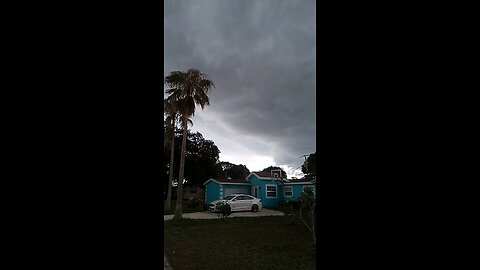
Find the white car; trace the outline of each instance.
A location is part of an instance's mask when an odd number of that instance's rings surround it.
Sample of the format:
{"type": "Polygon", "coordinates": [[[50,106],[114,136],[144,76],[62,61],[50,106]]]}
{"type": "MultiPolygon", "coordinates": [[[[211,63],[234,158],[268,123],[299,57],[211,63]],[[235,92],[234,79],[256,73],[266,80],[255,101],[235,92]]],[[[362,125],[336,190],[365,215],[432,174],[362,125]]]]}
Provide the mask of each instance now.
{"type": "Polygon", "coordinates": [[[261,210],[262,206],[261,199],[256,198],[250,195],[242,194],[233,194],[235,195],[230,195],[226,197],[222,200],[218,200],[214,201],[209,204],[209,211],[216,211],[216,206],[219,204],[225,203],[229,204],[232,212],[237,211],[250,211],[255,212],[261,210]]]}

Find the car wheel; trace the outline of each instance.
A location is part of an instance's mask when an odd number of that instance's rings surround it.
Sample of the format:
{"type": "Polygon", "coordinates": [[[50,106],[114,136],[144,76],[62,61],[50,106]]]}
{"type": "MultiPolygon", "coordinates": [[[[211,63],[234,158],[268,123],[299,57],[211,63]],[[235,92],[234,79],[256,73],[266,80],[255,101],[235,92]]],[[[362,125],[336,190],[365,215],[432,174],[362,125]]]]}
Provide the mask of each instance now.
{"type": "Polygon", "coordinates": [[[258,210],[258,206],[257,205],[253,205],[252,208],[252,212],[257,212],[258,210]]]}

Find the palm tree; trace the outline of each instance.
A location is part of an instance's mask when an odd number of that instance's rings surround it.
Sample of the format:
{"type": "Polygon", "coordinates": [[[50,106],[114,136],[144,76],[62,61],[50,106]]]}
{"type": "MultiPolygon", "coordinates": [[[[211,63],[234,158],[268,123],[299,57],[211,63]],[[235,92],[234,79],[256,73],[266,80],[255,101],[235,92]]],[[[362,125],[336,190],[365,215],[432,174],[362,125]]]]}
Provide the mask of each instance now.
{"type": "Polygon", "coordinates": [[[164,146],[170,145],[170,150],[169,177],[167,197],[166,208],[169,211],[171,208],[172,183],[173,179],[173,169],[174,155],[175,131],[176,123],[178,118],[178,114],[176,104],[174,100],[167,97],[164,101],[164,112],[166,115],[166,121],[167,125],[165,137],[164,146]]]}
{"type": "Polygon", "coordinates": [[[183,129],[183,133],[178,183],[177,194],[177,199],[174,218],[177,219],[182,219],[182,207],[183,189],[184,171],[187,133],[188,127],[188,121],[190,117],[194,116],[196,105],[200,105],[203,110],[205,106],[210,105],[209,100],[208,93],[214,86],[213,82],[207,79],[207,76],[195,69],[189,69],[186,73],[181,71],[172,71],[165,79],[165,84],[170,88],[166,90],[166,94],[170,94],[169,98],[172,98],[176,103],[178,112],[183,116],[182,125],[183,129]]]}
{"type": "MultiPolygon", "coordinates": [[[[183,121],[183,116],[179,115],[176,105],[175,100],[171,99],[172,98],[168,98],[164,100],[164,111],[166,115],[165,123],[167,123],[165,136],[164,147],[167,147],[167,144],[170,148],[170,152],[169,175],[168,189],[167,196],[167,200],[165,208],[169,211],[171,208],[172,186],[173,180],[173,168],[174,158],[175,136],[176,124],[178,120],[183,121]]],[[[193,126],[193,122],[188,118],[187,122],[193,126]]]]}

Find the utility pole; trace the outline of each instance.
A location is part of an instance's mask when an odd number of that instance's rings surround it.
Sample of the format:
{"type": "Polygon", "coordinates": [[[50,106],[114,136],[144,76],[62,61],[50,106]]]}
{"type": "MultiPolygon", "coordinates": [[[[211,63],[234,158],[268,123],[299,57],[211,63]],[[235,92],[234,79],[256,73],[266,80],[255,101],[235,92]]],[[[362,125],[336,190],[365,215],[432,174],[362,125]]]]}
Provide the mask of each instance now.
{"type": "Polygon", "coordinates": [[[298,158],[300,158],[304,157],[305,159],[304,160],[304,164],[307,172],[308,172],[308,168],[307,157],[310,155],[303,155],[298,158]]]}

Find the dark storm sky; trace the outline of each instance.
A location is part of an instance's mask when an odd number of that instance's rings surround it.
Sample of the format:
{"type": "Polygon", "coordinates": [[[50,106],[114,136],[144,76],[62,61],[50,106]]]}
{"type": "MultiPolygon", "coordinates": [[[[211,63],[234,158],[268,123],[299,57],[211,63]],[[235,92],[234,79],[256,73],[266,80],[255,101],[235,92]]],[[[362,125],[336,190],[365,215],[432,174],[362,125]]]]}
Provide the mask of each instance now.
{"type": "Polygon", "coordinates": [[[301,155],[313,153],[316,148],[316,119],[315,87],[316,49],[315,0],[166,0],[164,8],[164,76],[175,70],[186,71],[191,68],[198,69],[217,85],[210,93],[211,106],[202,111],[199,106],[194,117],[192,130],[202,133],[205,138],[213,140],[221,151],[220,160],[245,165],[252,171],[259,170],[272,165],[282,166],[290,176],[300,176],[301,172],[297,169],[303,162],[301,155]]]}

